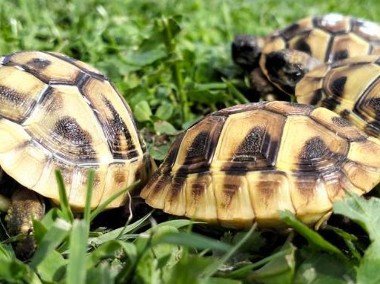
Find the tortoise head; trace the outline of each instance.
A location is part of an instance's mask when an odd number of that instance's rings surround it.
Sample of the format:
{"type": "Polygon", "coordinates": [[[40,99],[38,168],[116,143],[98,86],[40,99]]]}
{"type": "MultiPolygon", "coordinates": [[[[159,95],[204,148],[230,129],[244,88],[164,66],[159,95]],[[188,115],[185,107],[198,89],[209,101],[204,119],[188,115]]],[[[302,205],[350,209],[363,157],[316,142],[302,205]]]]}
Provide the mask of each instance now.
{"type": "Polygon", "coordinates": [[[245,70],[250,71],[258,66],[259,60],[260,54],[261,56],[261,51],[265,43],[264,38],[256,36],[250,35],[237,35],[232,43],[231,47],[232,57],[234,62],[245,70]]]}
{"type": "Polygon", "coordinates": [[[294,95],[295,91],[295,87],[298,82],[303,78],[305,74],[312,70],[319,65],[320,65],[320,61],[306,53],[297,50],[289,49],[282,49],[284,50],[275,51],[265,55],[263,59],[264,61],[264,72],[270,81],[282,90],[290,95],[294,95]]]}

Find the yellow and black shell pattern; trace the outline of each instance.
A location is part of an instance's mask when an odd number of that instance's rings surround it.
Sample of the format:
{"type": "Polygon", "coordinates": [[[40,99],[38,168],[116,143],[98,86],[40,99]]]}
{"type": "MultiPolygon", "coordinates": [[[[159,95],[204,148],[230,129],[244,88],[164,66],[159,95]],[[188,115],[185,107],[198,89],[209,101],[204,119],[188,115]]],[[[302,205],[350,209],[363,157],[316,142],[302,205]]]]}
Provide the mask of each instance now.
{"type": "Polygon", "coordinates": [[[304,18],[286,27],[275,32],[267,37],[262,51],[263,55],[260,60],[260,66],[265,73],[266,67],[266,54],[283,49],[295,49],[305,52],[318,60],[322,63],[324,62],[329,63],[348,58],[372,54],[380,54],[380,27],[377,23],[349,16],[334,13],[326,15],[304,18]]]}
{"type": "Polygon", "coordinates": [[[351,58],[330,64],[324,64],[309,72],[297,83],[295,91],[296,98],[299,103],[311,104],[325,107],[339,114],[343,117],[349,120],[368,134],[375,137],[380,138],[380,57],[375,55],[366,56],[351,58]]]}
{"type": "MultiPolygon", "coordinates": [[[[56,201],[59,199],[55,170],[59,170],[63,176],[70,205],[75,209],[81,210],[85,204],[88,169],[95,169],[93,196],[90,206],[95,207],[115,193],[126,188],[138,179],[146,180],[151,171],[152,162],[146,151],[145,145],[139,137],[129,106],[104,75],[94,68],[85,63],[68,57],[62,54],[49,52],[26,51],[14,53],[0,58],[0,166],[10,176],[24,186],[46,197],[56,201]]],[[[119,207],[125,200],[125,195],[115,200],[109,207],[119,207]]]]}
{"type": "Polygon", "coordinates": [[[241,228],[249,227],[255,222],[264,227],[282,226],[278,210],[289,210],[307,224],[314,224],[328,216],[332,208],[332,202],[344,196],[346,190],[360,194],[370,191],[380,180],[380,141],[370,137],[346,120],[326,108],[316,108],[309,105],[276,101],[239,105],[218,111],[209,115],[191,127],[174,142],[165,159],[141,193],[141,197],[152,207],[162,209],[167,213],[219,224],[226,227],[241,228]]]}

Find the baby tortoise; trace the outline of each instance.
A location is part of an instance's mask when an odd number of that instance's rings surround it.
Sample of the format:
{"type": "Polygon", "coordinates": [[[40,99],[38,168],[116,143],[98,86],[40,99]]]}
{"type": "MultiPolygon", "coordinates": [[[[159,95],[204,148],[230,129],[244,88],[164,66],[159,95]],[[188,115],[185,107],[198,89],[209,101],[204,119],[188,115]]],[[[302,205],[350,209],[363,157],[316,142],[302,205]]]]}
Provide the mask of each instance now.
{"type": "MultiPolygon", "coordinates": [[[[144,143],[139,136],[129,106],[104,75],[94,68],[81,61],[75,60],[59,53],[49,52],[26,51],[14,53],[0,58],[0,165],[3,171],[20,185],[12,188],[13,194],[8,216],[9,231],[13,234],[23,233],[30,234],[32,230],[31,222],[33,217],[40,218],[44,212],[38,195],[51,199],[55,202],[59,202],[59,198],[55,170],[59,170],[63,177],[70,206],[77,211],[84,210],[88,169],[93,169],[95,174],[91,206],[95,208],[115,193],[126,188],[137,180],[146,181],[155,165],[147,151],[144,143]]],[[[119,207],[125,203],[126,194],[109,203],[108,208],[119,207]]],[[[2,189],[8,185],[2,183],[2,189]]]]}
{"type": "Polygon", "coordinates": [[[265,37],[260,37],[249,35],[237,35],[232,45],[232,57],[235,63],[250,72],[251,82],[254,93],[259,97],[274,97],[282,99],[286,98],[284,93],[293,93],[282,81],[280,90],[276,80],[279,73],[292,83],[320,63],[329,63],[352,57],[374,54],[380,55],[380,26],[374,22],[333,13],[322,16],[307,17],[296,22],[265,37]],[[284,64],[287,60],[282,57],[289,55],[275,52],[283,49],[298,51],[292,60],[293,64],[284,64]],[[274,84],[269,84],[268,79],[274,84]]]}
{"type": "Polygon", "coordinates": [[[369,136],[345,119],[325,108],[293,103],[276,101],[238,105],[212,113],[191,127],[176,139],[163,162],[142,191],[140,196],[152,207],[162,209],[167,213],[235,228],[248,228],[256,221],[260,227],[279,227],[283,225],[279,216],[279,210],[289,210],[306,224],[320,223],[330,215],[334,201],[343,197],[346,191],[354,192],[361,195],[371,190],[380,180],[380,143],[378,139],[369,136]]]}

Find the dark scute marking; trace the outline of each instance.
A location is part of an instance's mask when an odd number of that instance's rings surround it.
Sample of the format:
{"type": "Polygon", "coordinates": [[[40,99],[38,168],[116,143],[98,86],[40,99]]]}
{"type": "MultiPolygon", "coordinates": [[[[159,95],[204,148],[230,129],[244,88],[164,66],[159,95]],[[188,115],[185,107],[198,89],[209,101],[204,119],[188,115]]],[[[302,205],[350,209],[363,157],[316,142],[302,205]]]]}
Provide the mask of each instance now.
{"type": "Polygon", "coordinates": [[[262,199],[266,201],[264,202],[267,203],[271,199],[274,194],[276,189],[273,185],[273,182],[271,181],[259,181],[256,186],[262,196],[262,199]]]}
{"type": "Polygon", "coordinates": [[[182,191],[185,183],[186,182],[186,178],[184,177],[179,177],[181,178],[175,177],[172,180],[171,186],[171,190],[169,194],[170,195],[169,199],[172,203],[172,201],[178,201],[175,199],[177,199],[179,195],[182,191]]]}
{"type": "Polygon", "coordinates": [[[150,196],[151,198],[153,197],[163,190],[170,181],[171,177],[170,177],[169,173],[163,173],[161,170],[157,170],[151,177],[148,182],[146,186],[146,188],[150,188],[151,190],[150,196]]]}
{"type": "Polygon", "coordinates": [[[291,39],[293,37],[298,33],[299,29],[299,25],[298,23],[294,23],[285,28],[280,32],[283,37],[287,40],[291,39]]]}
{"type": "Polygon", "coordinates": [[[261,152],[265,136],[265,131],[266,130],[261,127],[255,127],[250,130],[250,132],[246,136],[243,141],[239,146],[236,152],[233,157],[233,161],[243,162],[244,161],[255,161],[257,160],[257,156],[261,154],[261,152]]]}
{"type": "Polygon", "coordinates": [[[222,206],[225,207],[229,207],[233,198],[236,194],[238,191],[240,187],[240,184],[236,184],[226,183],[223,186],[223,191],[225,198],[224,202],[222,202],[222,206]]]}
{"type": "Polygon", "coordinates": [[[207,153],[206,152],[208,147],[207,143],[209,142],[209,133],[207,132],[202,131],[195,137],[191,145],[190,146],[187,150],[187,155],[185,159],[185,164],[190,163],[195,159],[199,158],[200,157],[205,157],[207,153]]]}
{"type": "Polygon", "coordinates": [[[205,185],[202,183],[193,183],[191,186],[191,193],[194,200],[194,201],[198,201],[199,199],[203,194],[205,190],[205,185]]]}
{"type": "Polygon", "coordinates": [[[312,52],[309,44],[302,39],[302,40],[297,41],[294,47],[294,49],[296,49],[300,51],[302,51],[310,55],[312,54],[312,52]]]}
{"type": "Polygon", "coordinates": [[[345,119],[348,119],[351,113],[351,111],[347,109],[345,109],[339,113],[340,116],[345,119]]]}
{"type": "Polygon", "coordinates": [[[110,132],[108,142],[112,150],[113,149],[112,153],[114,158],[119,158],[121,159],[125,158],[129,159],[134,158],[138,156],[138,152],[136,150],[135,145],[133,145],[131,135],[127,126],[120,116],[119,114],[109,100],[103,96],[102,96],[105,104],[111,113],[113,118],[108,122],[110,132]],[[127,143],[127,153],[120,151],[121,144],[120,141],[120,136],[124,136],[125,140],[127,143]]]}
{"type": "Polygon", "coordinates": [[[183,138],[185,134],[185,131],[178,136],[177,137],[170,148],[166,157],[163,163],[162,162],[162,167],[165,167],[169,169],[173,166],[177,157],[178,151],[183,138]]]}
{"type": "Polygon", "coordinates": [[[352,126],[352,123],[346,119],[342,117],[333,117],[332,120],[332,122],[336,125],[340,127],[347,127],[352,126]]]}
{"type": "Polygon", "coordinates": [[[323,90],[319,89],[315,91],[310,102],[311,105],[316,105],[321,101],[322,97],[322,91],[323,90]]]}
{"type": "Polygon", "coordinates": [[[52,63],[48,60],[43,58],[33,58],[27,62],[27,64],[28,66],[38,70],[42,70],[44,69],[52,63]]]}
{"type": "Polygon", "coordinates": [[[333,98],[329,97],[331,98],[327,98],[322,101],[322,107],[324,107],[330,110],[334,111],[336,108],[338,104],[339,106],[339,102],[333,98]]]}
{"type": "Polygon", "coordinates": [[[332,80],[331,87],[331,92],[336,96],[341,97],[343,94],[345,84],[347,80],[347,77],[345,76],[343,76],[338,78],[333,81],[332,80]]]}
{"type": "Polygon", "coordinates": [[[334,53],[333,56],[333,60],[334,62],[337,61],[345,59],[349,57],[349,53],[347,49],[343,50],[340,50],[334,53]]]}
{"type": "Polygon", "coordinates": [[[301,152],[301,159],[306,160],[310,160],[322,158],[326,151],[329,151],[328,147],[322,139],[318,137],[313,137],[306,141],[306,142],[301,152]]]}
{"type": "Polygon", "coordinates": [[[23,95],[18,92],[14,89],[4,86],[0,85],[0,102],[4,103],[6,102],[10,102],[15,105],[21,105],[24,100],[23,95]]]}
{"type": "Polygon", "coordinates": [[[60,136],[65,140],[69,140],[70,141],[74,144],[80,146],[85,145],[89,145],[91,142],[91,135],[86,131],[81,128],[74,118],[67,116],[65,116],[58,120],[55,124],[53,131],[56,134],[60,136]]]}
{"type": "Polygon", "coordinates": [[[380,116],[380,98],[372,98],[368,101],[368,105],[375,111],[376,115],[376,116],[380,116]]]}
{"type": "Polygon", "coordinates": [[[302,195],[302,198],[306,204],[312,202],[313,198],[315,195],[316,190],[317,178],[316,176],[308,176],[310,177],[303,176],[299,176],[297,179],[296,183],[296,187],[301,195],[302,195]]]}

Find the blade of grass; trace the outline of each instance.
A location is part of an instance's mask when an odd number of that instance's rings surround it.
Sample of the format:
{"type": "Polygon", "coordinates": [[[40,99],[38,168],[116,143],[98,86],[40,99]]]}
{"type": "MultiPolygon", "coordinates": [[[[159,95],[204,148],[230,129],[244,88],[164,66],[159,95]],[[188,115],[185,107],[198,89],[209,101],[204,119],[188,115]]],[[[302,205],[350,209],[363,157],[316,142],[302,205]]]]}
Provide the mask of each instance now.
{"type": "Polygon", "coordinates": [[[91,217],[91,205],[93,189],[94,178],[95,172],[93,169],[89,169],[88,172],[87,186],[86,197],[86,201],[84,211],[84,217],[83,217],[89,228],[90,225],[91,217]]]}
{"type": "Polygon", "coordinates": [[[333,253],[345,259],[346,257],[338,248],[327,241],[319,234],[308,227],[303,223],[296,218],[290,211],[280,211],[280,217],[284,222],[290,226],[306,239],[309,243],[314,245],[320,249],[333,253]]]}
{"type": "Polygon", "coordinates": [[[67,269],[67,275],[66,284],[82,284],[86,283],[86,257],[88,234],[88,225],[85,220],[74,220],[70,236],[69,255],[69,259],[67,269]]]}
{"type": "Polygon", "coordinates": [[[59,196],[61,210],[63,214],[63,218],[71,223],[73,222],[74,218],[73,214],[70,207],[65,187],[63,178],[61,173],[58,169],[55,172],[56,179],[58,184],[59,196]]]}
{"type": "Polygon", "coordinates": [[[201,274],[204,279],[210,278],[213,275],[217,272],[219,267],[235,254],[240,247],[248,240],[258,225],[255,223],[240,241],[234,246],[224,254],[224,256],[219,259],[220,260],[214,262],[210,265],[205,268],[201,274]]]}
{"type": "Polygon", "coordinates": [[[91,221],[100,213],[114,200],[120,196],[126,193],[126,192],[133,191],[134,188],[140,184],[140,180],[138,180],[125,189],[122,190],[112,195],[112,196],[102,203],[95,209],[91,212],[90,221],[91,221]]]}
{"type": "Polygon", "coordinates": [[[154,245],[160,243],[166,243],[179,245],[187,247],[202,249],[212,249],[220,251],[228,251],[232,249],[230,245],[205,236],[194,233],[177,232],[175,233],[170,233],[166,234],[161,237],[156,239],[154,245]]]}
{"type": "Polygon", "coordinates": [[[244,104],[249,103],[249,100],[242,94],[241,93],[234,85],[231,81],[224,79],[223,78],[223,82],[225,82],[228,89],[239,104],[244,104]]]}
{"type": "Polygon", "coordinates": [[[50,229],[45,235],[39,245],[38,248],[32,258],[30,264],[31,268],[36,269],[37,265],[42,262],[46,255],[59,246],[63,241],[69,234],[72,225],[65,220],[57,218],[54,224],[50,229]]]}
{"type": "MultiPolygon", "coordinates": [[[[178,61],[171,65],[171,69],[174,83],[175,83],[178,92],[179,98],[179,103],[181,107],[181,114],[182,122],[185,122],[189,120],[189,108],[187,94],[184,89],[183,82],[183,77],[181,73],[181,68],[180,63],[178,61]]],[[[163,32],[167,53],[173,56],[177,55],[176,54],[176,47],[173,35],[172,28],[176,23],[175,19],[171,17],[167,18],[168,17],[162,17],[160,21],[163,27],[163,32]]]]}

